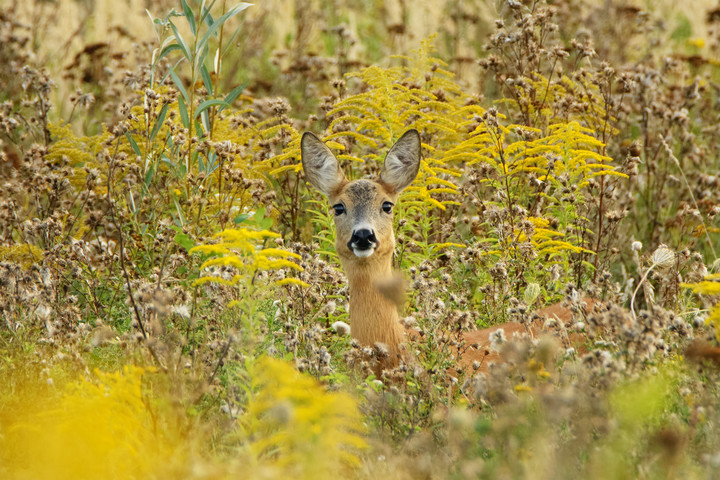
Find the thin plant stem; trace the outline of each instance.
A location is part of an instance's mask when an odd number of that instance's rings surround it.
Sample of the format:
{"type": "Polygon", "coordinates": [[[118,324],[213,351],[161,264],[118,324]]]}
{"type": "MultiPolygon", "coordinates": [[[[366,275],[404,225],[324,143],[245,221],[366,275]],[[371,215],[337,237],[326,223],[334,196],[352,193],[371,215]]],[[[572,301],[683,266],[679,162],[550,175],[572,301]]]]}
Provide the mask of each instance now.
{"type": "MultiPolygon", "coordinates": [[[[664,137],[660,134],[660,140],[664,148],[677,167],[680,172],[686,187],[690,195],[696,210],[700,213],[700,209],[684,172],[678,160],[667,143],[664,137]]],[[[707,242],[712,252],[715,262],[718,258],[712,242],[709,235],[707,227],[701,214],[699,216],[707,242]]]]}
{"type": "Polygon", "coordinates": [[[636,295],[640,288],[647,279],[649,274],[654,268],[658,264],[652,264],[648,269],[638,283],[635,289],[631,298],[630,305],[630,309],[634,320],[638,319],[637,318],[634,308],[634,303],[636,295]]]}

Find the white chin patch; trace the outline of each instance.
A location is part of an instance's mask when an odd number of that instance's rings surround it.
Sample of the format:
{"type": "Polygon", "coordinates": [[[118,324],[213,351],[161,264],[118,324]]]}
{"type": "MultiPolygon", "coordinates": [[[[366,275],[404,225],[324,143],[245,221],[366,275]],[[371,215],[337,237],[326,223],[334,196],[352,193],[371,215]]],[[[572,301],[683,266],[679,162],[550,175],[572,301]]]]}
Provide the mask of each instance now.
{"type": "Polygon", "coordinates": [[[375,247],[371,247],[373,248],[361,250],[354,248],[353,247],[353,252],[357,257],[362,258],[368,257],[374,253],[375,249],[375,247]]]}

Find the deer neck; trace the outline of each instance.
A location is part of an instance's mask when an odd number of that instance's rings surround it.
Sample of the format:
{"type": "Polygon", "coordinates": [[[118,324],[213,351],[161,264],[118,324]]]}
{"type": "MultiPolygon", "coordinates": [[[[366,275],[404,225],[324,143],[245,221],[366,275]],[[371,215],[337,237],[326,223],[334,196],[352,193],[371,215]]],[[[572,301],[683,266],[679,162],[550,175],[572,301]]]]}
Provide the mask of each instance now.
{"type": "Polygon", "coordinates": [[[378,288],[378,282],[391,277],[392,273],[391,258],[386,261],[370,261],[358,262],[346,269],[349,285],[349,292],[350,318],[352,335],[361,345],[372,346],[379,342],[385,344],[391,353],[398,353],[404,340],[404,331],[399,322],[397,306],[385,297],[378,288]]]}

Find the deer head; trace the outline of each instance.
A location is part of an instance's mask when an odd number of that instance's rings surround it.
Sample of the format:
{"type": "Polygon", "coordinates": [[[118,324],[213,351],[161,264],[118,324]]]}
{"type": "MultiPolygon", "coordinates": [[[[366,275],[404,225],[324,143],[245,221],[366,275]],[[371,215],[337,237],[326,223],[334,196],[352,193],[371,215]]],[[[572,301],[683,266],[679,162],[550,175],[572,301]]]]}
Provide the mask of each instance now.
{"type": "Polygon", "coordinates": [[[302,162],[307,180],[329,199],[335,214],[336,236],[336,249],[346,271],[354,265],[366,265],[391,262],[395,244],[393,229],[393,209],[401,191],[413,182],[419,170],[421,143],[417,130],[408,130],[388,152],[383,168],[377,179],[348,181],[340,168],[338,161],[329,148],[312,133],[306,132],[301,141],[302,162]]]}

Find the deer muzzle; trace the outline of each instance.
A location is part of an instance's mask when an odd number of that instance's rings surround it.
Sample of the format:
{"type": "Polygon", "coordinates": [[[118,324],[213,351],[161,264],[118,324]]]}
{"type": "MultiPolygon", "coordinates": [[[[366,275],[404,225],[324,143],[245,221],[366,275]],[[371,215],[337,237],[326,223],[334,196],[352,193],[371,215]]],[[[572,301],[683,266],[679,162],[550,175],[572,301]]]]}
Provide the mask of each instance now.
{"type": "Polygon", "coordinates": [[[350,241],[347,244],[348,247],[356,256],[361,258],[370,256],[378,246],[378,241],[373,230],[366,228],[361,228],[353,231],[350,241]]]}

